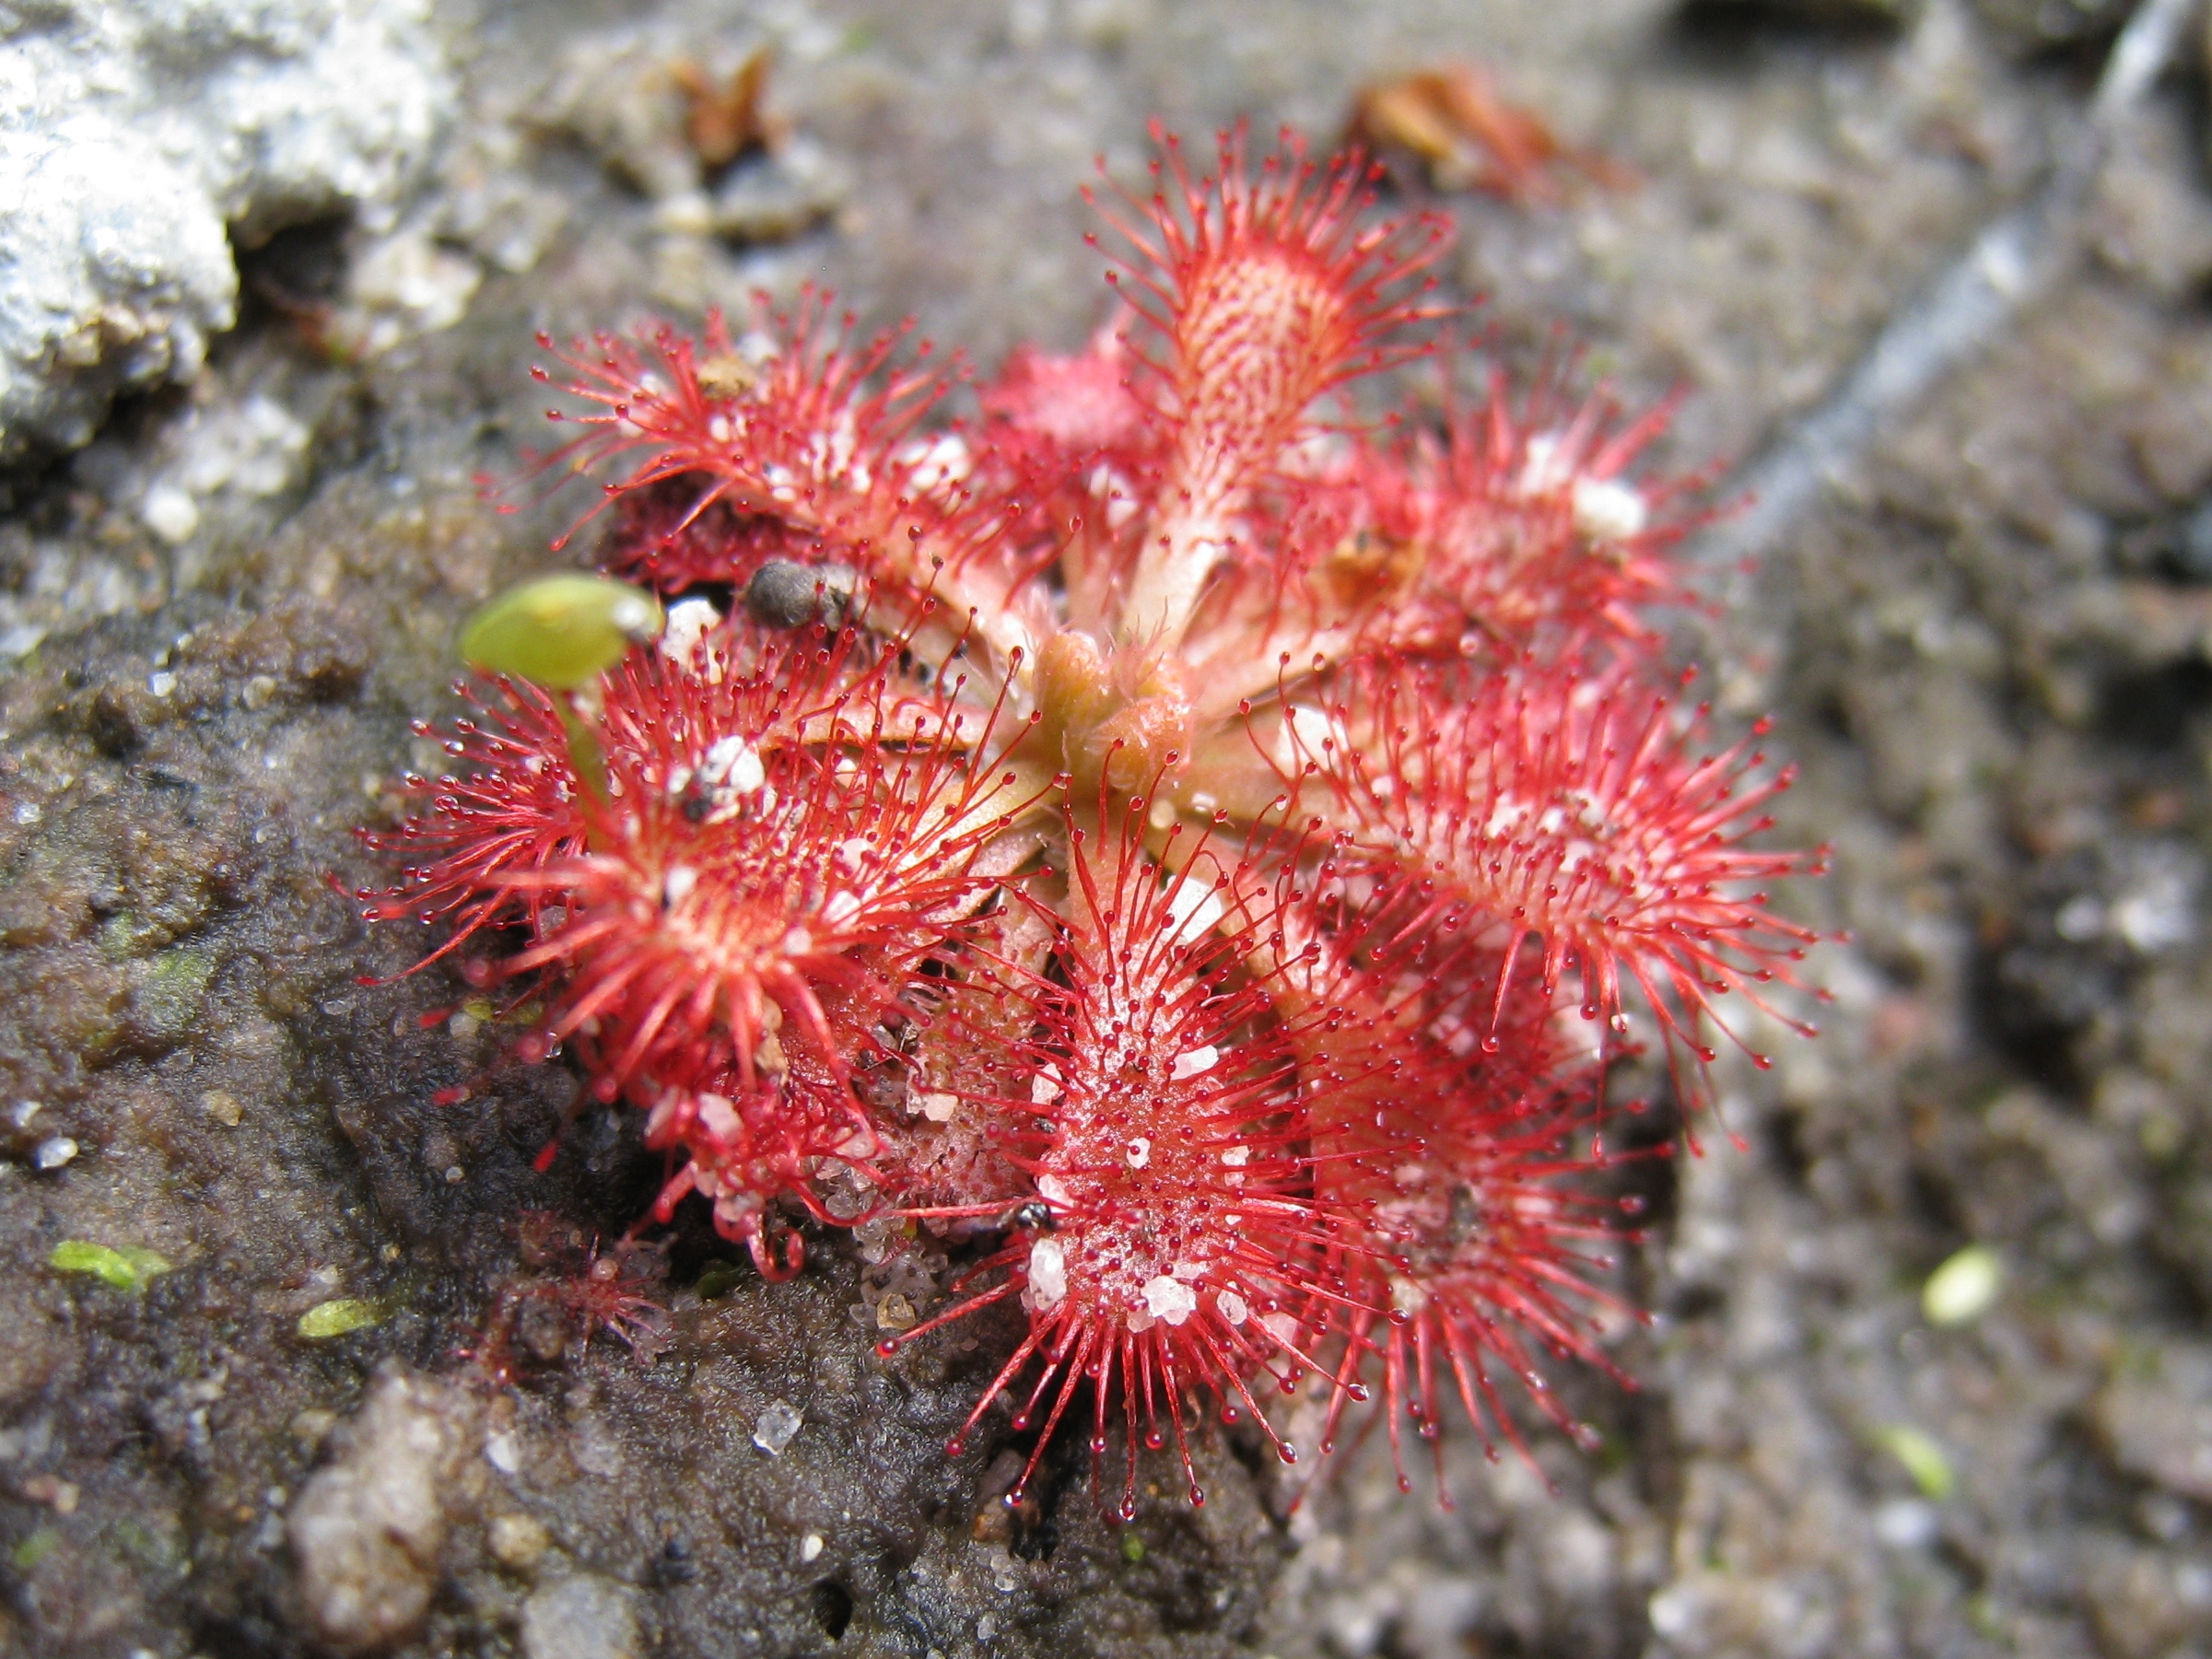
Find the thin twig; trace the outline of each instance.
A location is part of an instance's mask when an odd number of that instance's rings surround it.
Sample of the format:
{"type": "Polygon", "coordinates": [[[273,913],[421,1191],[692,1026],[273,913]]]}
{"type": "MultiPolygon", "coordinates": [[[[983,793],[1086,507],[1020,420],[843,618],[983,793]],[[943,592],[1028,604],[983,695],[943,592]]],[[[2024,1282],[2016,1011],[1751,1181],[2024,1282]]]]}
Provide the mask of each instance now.
{"type": "Polygon", "coordinates": [[[2142,0],[2112,50],[2085,122],[2064,143],[2045,181],[2027,202],[2002,214],[1986,227],[1965,253],[1894,318],[1828,401],[1791,426],[1732,481],[1726,493],[1748,498],[1748,506],[1703,535],[1689,555],[1692,563],[1741,581],[1736,573],[1778,545],[1833,477],[1865,455],[1880,426],[1912,408],[1933,385],[1991,342],[2021,309],[2050,287],[2073,262],[2081,241],[2081,222],[2113,134],[2170,63],[2200,0],[2142,0]]]}

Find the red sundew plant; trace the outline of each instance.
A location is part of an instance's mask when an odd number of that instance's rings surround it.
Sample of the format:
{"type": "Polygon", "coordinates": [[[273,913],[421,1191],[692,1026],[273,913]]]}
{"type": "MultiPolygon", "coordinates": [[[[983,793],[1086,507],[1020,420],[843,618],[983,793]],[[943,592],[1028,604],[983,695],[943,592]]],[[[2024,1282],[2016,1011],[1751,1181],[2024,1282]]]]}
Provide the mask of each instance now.
{"type": "Polygon", "coordinates": [[[1328,1391],[1324,1439],[1376,1388],[1403,1482],[1401,1423],[1433,1441],[1454,1395],[1484,1437],[1521,1443],[1515,1397],[1585,1439],[1546,1379],[1556,1357],[1611,1367],[1605,1258],[1620,1209],[1605,1198],[1604,1071],[1648,1019],[1692,1104],[1727,1007],[1753,1009],[1815,938],[1771,911],[1765,888],[1820,860],[1752,845],[1787,777],[1746,743],[1708,754],[1656,651],[1651,608],[1686,596],[1670,552],[1694,520],[1684,482],[1644,477],[1638,459],[1665,422],[1565,396],[1557,374],[1519,400],[1498,380],[1474,405],[1373,419],[1353,400],[1379,374],[1435,352],[1437,221],[1377,219],[1360,160],[1250,156],[1233,134],[1203,179],[1166,140],[1152,198],[1117,197],[1118,319],[1073,356],[1018,350],[963,419],[896,334],[856,345],[822,296],[686,340],[670,330],[560,353],[577,434],[546,466],[606,473],[604,567],[667,601],[665,633],[535,684],[491,672],[446,742],[465,776],[406,782],[418,810],[371,842],[403,867],[366,913],[433,924],[467,979],[544,1010],[521,1057],[565,1056],[671,1160],[656,1221],[696,1194],[770,1278],[801,1270],[803,1222],[934,1236],[968,1264],[879,1345],[886,1357],[988,1307],[1026,1319],[949,1449],[957,1455],[1000,1408],[1035,1440],[1016,1502],[1055,1432],[1087,1419],[1095,1467],[1121,1437],[1120,1513],[1133,1513],[1140,1455],[1174,1441],[1197,1503],[1189,1430],[1203,1400],[1296,1458],[1264,1403],[1309,1381],[1328,1391]]]}

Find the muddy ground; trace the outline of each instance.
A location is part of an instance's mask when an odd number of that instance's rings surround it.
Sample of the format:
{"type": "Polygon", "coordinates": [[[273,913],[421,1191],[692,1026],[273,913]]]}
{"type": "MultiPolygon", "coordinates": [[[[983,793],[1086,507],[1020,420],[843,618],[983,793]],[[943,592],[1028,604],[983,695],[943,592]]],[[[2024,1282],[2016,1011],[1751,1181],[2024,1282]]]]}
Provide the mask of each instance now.
{"type": "Polygon", "coordinates": [[[1620,1347],[1641,1388],[1567,1379],[1602,1448],[1536,1435],[1531,1464],[1447,1442],[1452,1509],[1396,1491],[1378,1434],[1305,1491],[1236,1438],[1202,1439],[1210,1505],[1184,1510],[1167,1468],[1133,1527],[1105,1524],[1073,1448],[1041,1509],[1004,1520],[1007,1434],[942,1455],[1002,1332],[873,1357],[860,1246],[823,1236],[800,1279],[765,1286],[692,1221],[648,1264],[668,1327],[656,1363],[515,1313],[638,1215],[656,1176],[614,1119],[583,1118],[548,1174],[531,1165],[571,1092],[566,1073],[497,1066],[504,1036],[437,973],[367,987],[422,948],[392,929],[367,938],[325,878],[374,879],[350,832],[392,812],[392,777],[438,761],[407,721],[443,713],[456,621],[502,582],[543,567],[574,497],[494,514],[471,476],[511,473],[539,426],[532,341],[826,280],[875,322],[904,316],[988,365],[1018,339],[1072,347],[1106,312],[1078,192],[1096,157],[1136,177],[1151,116],[1195,135],[1238,118],[1332,134],[1363,80],[1451,57],[1494,64],[1512,94],[1638,177],[1534,207],[1456,196],[1452,291],[1483,297],[1496,357],[1528,369],[1570,337],[1632,403],[1686,389],[1666,464],[1749,460],[1822,396],[1983,224],[2033,189],[2082,111],[2102,43],[2088,7],[1797,16],[1622,0],[1351,5],[1340,0],[794,0],[774,5],[449,6],[438,18],[464,91],[417,216],[462,319],[368,355],[331,334],[362,232],[310,226],[248,254],[249,310],[193,391],[121,408],[93,449],[14,478],[0,554],[0,1650],[26,1654],[912,1655],[2099,1655],[2212,1653],[2212,947],[2203,922],[2212,805],[2212,210],[2197,48],[2122,130],[2062,280],[1843,473],[1769,556],[1707,682],[1728,719],[1768,710],[1802,772],[1783,831],[1834,848],[1834,874],[1785,902],[1852,937],[1813,964],[1835,1002],[1770,1073],[1726,1069],[1703,1155],[1653,1167],[1650,1240],[1623,1253],[1623,1286],[1659,1317],[1620,1347]],[[732,62],[756,38],[778,42],[773,100],[812,149],[702,220],[623,65],[732,62]],[[1930,1326],[1919,1293],[1932,1268],[1976,1242],[2004,1265],[1995,1307],[1957,1329],[1930,1326]],[[64,1240],[154,1250],[170,1266],[135,1289],[48,1265],[64,1240]],[[265,462],[200,472],[196,525],[147,505],[209,452],[265,462]],[[511,1387],[480,1380],[494,1326],[516,1356],[511,1387]],[[299,1319],[336,1302],[367,1324],[310,1338],[299,1319]]]}

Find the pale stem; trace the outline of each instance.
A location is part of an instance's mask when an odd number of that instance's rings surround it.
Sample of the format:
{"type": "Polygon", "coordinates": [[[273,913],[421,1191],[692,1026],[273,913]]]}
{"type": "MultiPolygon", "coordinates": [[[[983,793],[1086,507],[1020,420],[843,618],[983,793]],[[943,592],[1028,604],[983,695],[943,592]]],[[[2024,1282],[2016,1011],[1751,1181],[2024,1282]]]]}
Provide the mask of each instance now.
{"type": "Polygon", "coordinates": [[[1207,580],[1225,552],[1228,536],[1226,513],[1187,509],[1163,520],[1144,545],[1120,613],[1118,634],[1125,642],[1151,644],[1165,651],[1179,648],[1207,580]]]}

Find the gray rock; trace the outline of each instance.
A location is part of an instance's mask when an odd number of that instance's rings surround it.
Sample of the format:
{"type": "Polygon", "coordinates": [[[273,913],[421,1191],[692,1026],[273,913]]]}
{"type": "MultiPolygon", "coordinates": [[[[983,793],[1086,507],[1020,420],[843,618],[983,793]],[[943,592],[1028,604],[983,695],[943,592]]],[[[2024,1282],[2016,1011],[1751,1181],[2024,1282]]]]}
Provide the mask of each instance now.
{"type": "Polygon", "coordinates": [[[2118,1659],[2165,1659],[2165,1655],[2203,1653],[2205,1640],[2212,1634],[2212,1571],[2200,1560],[2176,1559],[2173,1555],[2136,1546],[2126,1539],[2099,1531],[2085,1538],[2085,1581],[2101,1652],[2118,1659]]]}
{"type": "Polygon", "coordinates": [[[603,1578],[586,1574],[560,1579],[533,1592],[521,1608],[521,1647],[526,1659],[635,1659],[639,1650],[629,1593],[603,1578]]]}
{"type": "Polygon", "coordinates": [[[2096,1401],[2095,1421],[2114,1461],[2129,1472],[2197,1501],[2212,1501],[2212,1346],[2171,1344],[2123,1370],[2104,1388],[2096,1401]]]}
{"type": "Polygon", "coordinates": [[[743,243],[773,242],[794,238],[836,211],[851,193],[850,172],[818,144],[801,134],[790,139],[780,151],[752,159],[732,169],[713,193],[711,207],[715,233],[743,243]]]}
{"type": "Polygon", "coordinates": [[[344,1654],[378,1652],[418,1629],[428,1610],[450,1523],[457,1471],[474,1443],[476,1403],[462,1391],[393,1367],[383,1372],[360,1411],[346,1428],[339,1458],[310,1479],[290,1513],[289,1527],[306,1622],[319,1641],[344,1654]]]}
{"type": "Polygon", "coordinates": [[[283,6],[243,0],[62,0],[0,18],[0,461],[85,443],[117,392],[193,378],[213,335],[232,325],[239,285],[229,239],[251,245],[283,226],[350,208],[370,221],[387,216],[429,147],[449,84],[420,0],[303,0],[283,6]]]}

